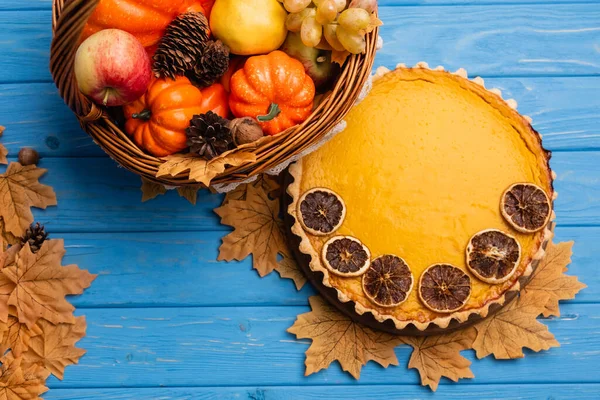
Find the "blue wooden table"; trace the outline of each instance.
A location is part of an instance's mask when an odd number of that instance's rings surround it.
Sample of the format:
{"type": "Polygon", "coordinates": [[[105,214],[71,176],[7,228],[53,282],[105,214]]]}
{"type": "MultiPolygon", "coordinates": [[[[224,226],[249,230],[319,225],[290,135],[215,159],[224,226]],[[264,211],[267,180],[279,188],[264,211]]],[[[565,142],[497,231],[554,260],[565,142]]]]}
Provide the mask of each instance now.
{"type": "Polygon", "coordinates": [[[479,75],[519,102],[519,111],[533,117],[535,127],[544,135],[544,144],[554,152],[552,166],[558,174],[556,211],[558,216],[557,240],[576,240],[571,272],[590,286],[575,299],[562,305],[562,317],[545,320],[563,346],[540,354],[528,353],[524,359],[501,362],[486,358],[471,365],[477,379],[454,384],[444,379],[435,395],[420,386],[416,372],[405,368],[410,351],[404,347],[397,350],[401,366],[384,369],[370,363],[357,383],[336,366],[308,378],[304,377],[304,353],[309,344],[285,332],[299,313],[308,311],[307,298],[315,292],[308,287],[297,293],[291,281],[278,279],[277,273],[260,280],[248,261],[227,264],[215,262],[220,239],[226,232],[211,210],[220,204],[221,197],[202,193],[195,208],[173,193],[141,205],[140,179],[117,166],[80,130],[77,122],[57,94],[48,71],[51,13],[51,0],[0,0],[0,123],[8,128],[3,139],[13,158],[22,146],[32,146],[42,154],[41,166],[50,170],[43,182],[55,187],[60,206],[35,214],[55,238],[66,238],[67,260],[100,275],[90,290],[72,301],[88,321],[88,336],[79,344],[89,352],[78,365],[67,368],[64,382],[51,378],[46,399],[162,399],[419,398],[600,398],[600,93],[600,3],[596,0],[380,0],[385,45],[375,64],[392,67],[399,62],[441,64],[452,70],[465,67],[471,76],[479,75]]]}

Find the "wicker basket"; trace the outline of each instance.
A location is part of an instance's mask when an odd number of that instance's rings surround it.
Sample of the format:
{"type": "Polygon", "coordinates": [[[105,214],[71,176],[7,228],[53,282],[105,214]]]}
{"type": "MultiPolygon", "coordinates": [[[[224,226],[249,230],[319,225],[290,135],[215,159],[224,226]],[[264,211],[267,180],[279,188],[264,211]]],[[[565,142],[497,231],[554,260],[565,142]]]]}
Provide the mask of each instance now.
{"type": "MultiPolygon", "coordinates": [[[[53,0],[53,38],[51,47],[50,68],[54,80],[62,97],[78,118],[82,127],[107,154],[125,168],[149,180],[171,186],[199,185],[197,181],[191,181],[186,173],[177,176],[156,178],[158,168],[165,161],[145,153],[129,137],[109,116],[106,110],[94,104],[79,92],[74,74],[74,60],[82,30],[97,4],[99,0],[53,0]]],[[[371,73],[377,45],[377,29],[367,36],[367,49],[365,54],[351,56],[344,65],[340,76],[330,95],[320,103],[313,113],[304,123],[280,133],[271,140],[263,141],[251,150],[257,158],[255,162],[237,167],[229,167],[211,181],[211,186],[223,188],[232,187],[259,174],[275,170],[300,154],[304,154],[323,140],[325,135],[337,125],[352,107],[371,73]]]]}

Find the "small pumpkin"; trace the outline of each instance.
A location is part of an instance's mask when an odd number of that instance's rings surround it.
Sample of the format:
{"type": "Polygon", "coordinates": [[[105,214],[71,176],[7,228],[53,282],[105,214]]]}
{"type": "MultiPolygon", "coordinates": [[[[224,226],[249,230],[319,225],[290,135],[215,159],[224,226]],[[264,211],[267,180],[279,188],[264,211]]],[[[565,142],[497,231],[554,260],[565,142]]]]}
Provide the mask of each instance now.
{"type": "Polygon", "coordinates": [[[212,111],[223,118],[228,118],[230,113],[229,106],[229,95],[222,84],[216,83],[212,85],[202,89],[201,90],[203,98],[201,104],[201,113],[205,113],[209,111],[212,111]]]}
{"type": "Polygon", "coordinates": [[[190,11],[204,12],[201,0],[154,0],[150,2],[143,0],[100,0],[96,8],[84,28],[82,35],[82,41],[93,34],[104,29],[114,28],[123,30],[132,34],[141,42],[144,47],[151,48],[157,44],[164,34],[166,28],[179,14],[190,11]]]}
{"type": "Polygon", "coordinates": [[[230,86],[231,78],[233,74],[243,67],[245,62],[247,58],[242,56],[235,56],[230,59],[228,69],[222,77],[220,78],[220,82],[224,87],[227,92],[230,92],[230,86]]]}
{"type": "Polygon", "coordinates": [[[188,127],[193,116],[202,112],[203,95],[199,88],[195,88],[186,77],[178,76],[175,80],[167,79],[153,79],[145,95],[131,104],[124,106],[124,111],[126,119],[125,130],[132,137],[136,144],[154,156],[161,157],[176,153],[186,148],[186,135],[185,131],[188,127]]]}
{"type": "Polygon", "coordinates": [[[250,57],[245,63],[243,68],[233,74],[230,84],[230,108],[235,117],[252,117],[258,120],[264,132],[269,135],[275,135],[306,120],[312,112],[315,93],[315,85],[311,78],[307,75],[301,62],[280,51],[274,51],[266,55],[250,57]]]}

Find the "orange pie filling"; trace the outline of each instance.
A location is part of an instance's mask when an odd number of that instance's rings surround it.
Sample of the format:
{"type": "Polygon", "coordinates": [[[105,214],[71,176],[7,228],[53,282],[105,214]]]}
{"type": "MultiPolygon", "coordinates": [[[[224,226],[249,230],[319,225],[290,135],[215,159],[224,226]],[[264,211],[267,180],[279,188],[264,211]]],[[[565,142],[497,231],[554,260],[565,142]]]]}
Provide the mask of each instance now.
{"type": "Polygon", "coordinates": [[[402,68],[386,74],[376,80],[369,95],[348,114],[346,130],[335,137],[319,150],[306,157],[294,170],[299,193],[291,193],[296,200],[304,193],[318,187],[328,188],[341,196],[346,207],[344,220],[336,232],[328,236],[304,233],[312,248],[312,255],[320,255],[324,243],[334,235],[355,237],[368,247],[372,259],[389,253],[404,259],[414,276],[415,284],[406,301],[395,307],[382,307],[375,304],[364,294],[360,277],[344,277],[329,273],[329,284],[364,309],[372,310],[400,321],[428,322],[448,315],[434,312],[425,307],[418,296],[418,281],[424,270],[436,263],[450,264],[464,270],[471,278],[471,296],[460,312],[480,309],[509,290],[524,273],[544,240],[544,229],[534,233],[520,233],[505,221],[500,211],[500,203],[503,192],[516,182],[532,183],[543,189],[551,200],[553,191],[547,152],[542,148],[540,138],[525,119],[507,105],[501,98],[475,83],[450,73],[419,68],[412,69],[402,68]],[[522,252],[519,264],[511,278],[501,284],[490,284],[478,279],[467,269],[465,250],[472,236],[485,229],[496,229],[507,233],[518,240],[522,252]]]}

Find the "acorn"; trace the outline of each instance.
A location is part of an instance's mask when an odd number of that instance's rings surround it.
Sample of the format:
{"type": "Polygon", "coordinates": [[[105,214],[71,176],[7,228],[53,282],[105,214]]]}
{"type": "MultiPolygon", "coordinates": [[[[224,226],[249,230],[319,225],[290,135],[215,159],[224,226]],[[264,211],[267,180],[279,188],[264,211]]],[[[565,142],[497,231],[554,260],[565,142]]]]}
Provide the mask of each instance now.
{"type": "Polygon", "coordinates": [[[244,117],[242,118],[238,118],[231,121],[229,126],[233,139],[235,145],[238,146],[245,144],[252,143],[258,140],[264,136],[264,133],[257,120],[253,118],[249,117],[244,117]]]}
{"type": "Polygon", "coordinates": [[[39,156],[38,152],[34,149],[27,147],[25,147],[20,150],[18,154],[18,160],[21,165],[25,166],[37,164],[39,160],[39,156]]]}

